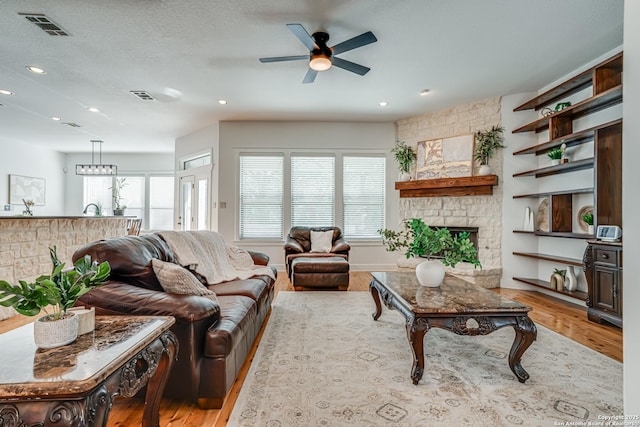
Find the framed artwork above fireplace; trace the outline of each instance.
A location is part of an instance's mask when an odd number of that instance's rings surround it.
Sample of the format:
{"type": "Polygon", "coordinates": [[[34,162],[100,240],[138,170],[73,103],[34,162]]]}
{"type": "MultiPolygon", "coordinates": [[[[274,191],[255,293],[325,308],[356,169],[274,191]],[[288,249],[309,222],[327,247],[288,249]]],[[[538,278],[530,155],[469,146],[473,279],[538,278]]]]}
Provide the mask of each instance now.
{"type": "Polygon", "coordinates": [[[472,134],[463,135],[417,142],[416,180],[443,178],[472,176],[474,135],[472,134]]]}

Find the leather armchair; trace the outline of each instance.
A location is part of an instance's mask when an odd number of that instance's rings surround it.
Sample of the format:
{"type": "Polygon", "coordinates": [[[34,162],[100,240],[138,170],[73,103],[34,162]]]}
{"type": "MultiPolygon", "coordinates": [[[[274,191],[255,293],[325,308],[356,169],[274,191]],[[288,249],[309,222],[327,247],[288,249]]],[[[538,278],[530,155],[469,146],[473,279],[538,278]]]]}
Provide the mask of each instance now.
{"type": "Polygon", "coordinates": [[[291,265],[294,259],[298,257],[333,257],[338,256],[343,258],[348,261],[350,246],[342,233],[341,229],[337,227],[312,227],[296,226],[291,228],[284,245],[285,257],[285,265],[288,277],[292,281],[292,270],[291,265]],[[315,253],[311,252],[311,230],[316,231],[326,231],[333,230],[332,245],[330,253],[315,253]]]}

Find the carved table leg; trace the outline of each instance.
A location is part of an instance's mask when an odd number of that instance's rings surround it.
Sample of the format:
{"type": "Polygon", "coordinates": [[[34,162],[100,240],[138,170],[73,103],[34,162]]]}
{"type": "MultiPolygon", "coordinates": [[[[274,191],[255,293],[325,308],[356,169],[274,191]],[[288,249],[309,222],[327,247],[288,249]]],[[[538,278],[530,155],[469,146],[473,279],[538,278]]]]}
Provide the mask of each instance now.
{"type": "Polygon", "coordinates": [[[167,332],[159,338],[163,345],[163,350],[154,375],[149,378],[145,398],[145,403],[142,424],[143,427],[159,427],[159,408],[164,389],[169,375],[170,370],[173,365],[177,351],[177,339],[173,333],[167,332]]]}
{"type": "Polygon", "coordinates": [[[529,375],[521,365],[521,358],[524,353],[536,339],[537,335],[537,330],[535,324],[531,321],[529,317],[525,315],[526,316],[517,317],[515,325],[513,326],[516,334],[514,341],[509,354],[509,366],[520,382],[523,383],[529,378],[529,375]]]}
{"type": "Polygon", "coordinates": [[[424,350],[423,345],[425,333],[429,330],[429,325],[427,320],[423,318],[416,319],[415,316],[409,316],[406,321],[406,326],[407,336],[413,352],[413,365],[411,375],[412,380],[414,385],[417,385],[419,381],[422,377],[424,372],[424,350]]]}
{"type": "Polygon", "coordinates": [[[369,286],[371,295],[372,295],[374,302],[376,306],[376,312],[373,313],[372,316],[374,320],[378,320],[381,314],[382,310],[382,309],[379,292],[372,281],[369,286]]]}

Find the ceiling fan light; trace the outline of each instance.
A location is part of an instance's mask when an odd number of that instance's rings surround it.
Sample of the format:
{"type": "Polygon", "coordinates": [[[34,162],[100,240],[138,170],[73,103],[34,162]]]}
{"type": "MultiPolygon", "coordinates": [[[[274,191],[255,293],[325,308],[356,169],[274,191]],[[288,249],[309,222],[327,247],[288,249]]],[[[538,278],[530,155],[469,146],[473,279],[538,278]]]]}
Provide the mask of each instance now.
{"type": "Polygon", "coordinates": [[[312,57],[309,64],[310,68],[316,71],[323,71],[327,70],[331,67],[332,63],[330,58],[326,55],[322,54],[317,54],[312,57]]]}

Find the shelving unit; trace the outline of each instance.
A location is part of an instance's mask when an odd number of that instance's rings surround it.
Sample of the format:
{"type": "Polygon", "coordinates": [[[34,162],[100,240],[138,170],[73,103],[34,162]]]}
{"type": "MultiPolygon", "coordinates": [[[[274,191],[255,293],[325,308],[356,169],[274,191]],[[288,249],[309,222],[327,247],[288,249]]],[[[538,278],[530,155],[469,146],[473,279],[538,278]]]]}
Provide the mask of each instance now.
{"type": "MultiPolygon", "coordinates": [[[[539,167],[514,173],[513,178],[531,177],[535,179],[589,169],[594,169],[594,186],[564,190],[515,195],[513,199],[526,198],[549,198],[549,231],[532,231],[514,230],[514,232],[537,236],[579,239],[594,239],[592,234],[573,232],[573,196],[583,194],[592,194],[594,202],[594,225],[602,224],[622,226],[622,178],[621,174],[622,154],[622,119],[613,120],[574,132],[573,125],[575,120],[616,105],[622,102],[622,81],[623,53],[619,53],[595,66],[567,80],[517,107],[513,111],[540,110],[592,86],[592,96],[561,110],[540,118],[515,129],[513,133],[548,131],[548,140],[514,152],[513,156],[530,155],[537,156],[545,154],[548,150],[565,144],[570,147],[593,142],[594,152],[592,157],[548,167],[539,167]]],[[[538,262],[543,261],[576,267],[583,265],[583,260],[575,258],[543,253],[513,251],[514,255],[531,259],[538,262]]],[[[536,278],[513,277],[513,280],[590,302],[588,292],[551,289],[549,282],[536,278]]],[[[598,277],[587,277],[589,283],[598,277]]]]}

